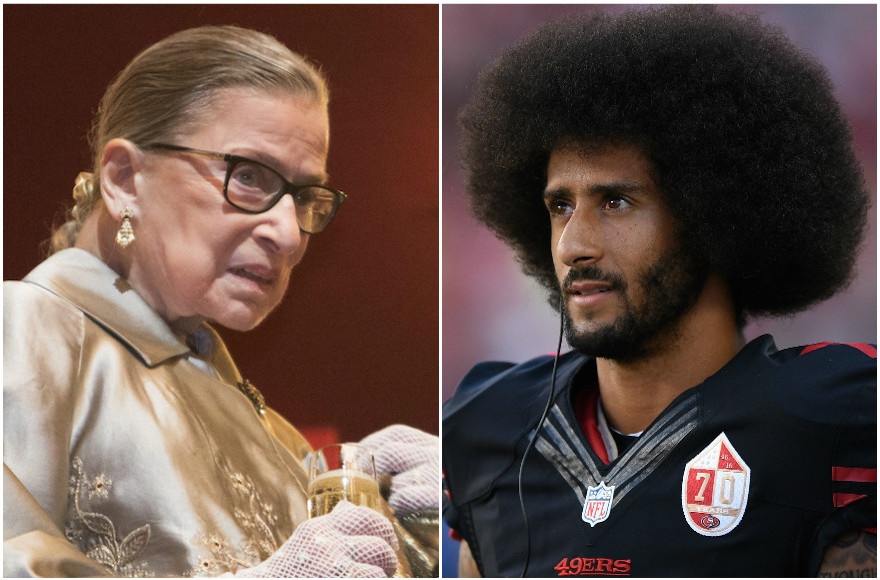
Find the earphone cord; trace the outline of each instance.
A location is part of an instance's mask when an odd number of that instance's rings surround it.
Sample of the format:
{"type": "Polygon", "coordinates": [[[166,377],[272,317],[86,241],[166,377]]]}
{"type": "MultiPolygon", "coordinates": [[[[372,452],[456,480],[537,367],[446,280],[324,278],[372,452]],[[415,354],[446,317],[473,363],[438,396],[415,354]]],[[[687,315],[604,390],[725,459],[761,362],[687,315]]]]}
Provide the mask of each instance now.
{"type": "Polygon", "coordinates": [[[538,422],[534,432],[523,454],[519,470],[518,479],[518,494],[525,531],[526,541],[525,559],[522,571],[520,575],[521,578],[525,577],[529,563],[530,557],[530,533],[528,519],[524,502],[522,483],[523,470],[525,464],[526,458],[533,447],[537,438],[539,432],[547,416],[554,397],[558,361],[560,356],[564,331],[564,317],[562,300],[560,300],[560,327],[558,343],[552,371],[549,396],[547,402],[538,422]]]}

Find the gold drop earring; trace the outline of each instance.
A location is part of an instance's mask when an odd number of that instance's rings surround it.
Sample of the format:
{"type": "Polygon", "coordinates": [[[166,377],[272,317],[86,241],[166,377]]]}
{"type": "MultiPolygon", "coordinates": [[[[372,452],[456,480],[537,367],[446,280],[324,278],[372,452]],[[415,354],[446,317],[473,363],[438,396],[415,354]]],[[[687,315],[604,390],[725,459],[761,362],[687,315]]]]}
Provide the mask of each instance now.
{"type": "Polygon", "coordinates": [[[127,206],[125,206],[120,215],[122,220],[115,239],[116,243],[123,248],[125,248],[135,240],[135,237],[131,223],[131,218],[134,216],[132,210],[127,206]]]}

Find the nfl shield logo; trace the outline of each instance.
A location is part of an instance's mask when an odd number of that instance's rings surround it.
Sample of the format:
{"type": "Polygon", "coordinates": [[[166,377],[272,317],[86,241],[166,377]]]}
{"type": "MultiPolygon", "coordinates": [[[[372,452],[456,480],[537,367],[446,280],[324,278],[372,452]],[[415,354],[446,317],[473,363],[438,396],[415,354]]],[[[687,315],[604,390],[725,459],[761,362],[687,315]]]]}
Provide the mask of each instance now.
{"type": "Polygon", "coordinates": [[[607,487],[603,481],[597,486],[588,487],[582,515],[582,519],[593,527],[597,524],[607,519],[610,513],[615,486],[607,487]]]}
{"type": "Polygon", "coordinates": [[[725,434],[721,433],[714,441],[688,463],[685,467],[682,486],[683,509],[686,520],[693,530],[704,536],[720,536],[728,533],[736,527],[744,515],[748,498],[750,469],[731,444],[725,434]]]}

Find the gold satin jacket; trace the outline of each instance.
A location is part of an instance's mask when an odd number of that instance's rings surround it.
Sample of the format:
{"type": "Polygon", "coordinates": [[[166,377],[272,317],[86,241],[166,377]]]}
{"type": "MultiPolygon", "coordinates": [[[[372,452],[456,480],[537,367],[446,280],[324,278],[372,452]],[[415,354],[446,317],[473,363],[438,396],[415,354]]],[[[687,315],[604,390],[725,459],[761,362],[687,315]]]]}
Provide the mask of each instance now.
{"type": "Polygon", "coordinates": [[[215,575],[254,565],[272,554],[307,516],[305,487],[308,481],[301,460],[311,449],[300,433],[270,408],[262,417],[236,385],[243,381],[219,336],[206,324],[182,341],[129,285],[96,256],[76,248],[56,253],[32,271],[22,282],[4,282],[4,576],[168,576],[215,575]]]}

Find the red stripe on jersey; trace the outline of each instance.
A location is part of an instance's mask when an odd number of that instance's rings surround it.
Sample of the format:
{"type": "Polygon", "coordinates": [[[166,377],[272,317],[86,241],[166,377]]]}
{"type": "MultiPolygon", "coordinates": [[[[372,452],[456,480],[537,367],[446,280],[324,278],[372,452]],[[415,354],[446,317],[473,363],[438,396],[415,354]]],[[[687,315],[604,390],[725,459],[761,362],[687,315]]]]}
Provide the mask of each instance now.
{"type": "Polygon", "coordinates": [[[833,502],[835,507],[843,507],[858,500],[868,497],[865,495],[837,493],[833,493],[833,502]]]}
{"type": "Polygon", "coordinates": [[[877,482],[877,472],[876,468],[858,468],[836,467],[832,467],[832,479],[836,481],[865,482],[877,482]]]}
{"type": "Polygon", "coordinates": [[[597,405],[599,392],[597,388],[587,389],[586,393],[582,388],[576,395],[573,403],[576,416],[588,442],[593,450],[605,464],[610,464],[607,451],[599,430],[597,417],[598,409],[597,405]]]}
{"type": "Polygon", "coordinates": [[[877,351],[875,346],[863,343],[844,343],[822,342],[805,347],[800,354],[803,355],[808,353],[831,345],[844,344],[860,351],[870,357],[876,359],[877,357],[877,351]]]}
{"type": "Polygon", "coordinates": [[[448,533],[450,538],[453,540],[460,542],[464,539],[463,538],[455,529],[450,528],[448,533]]]}

